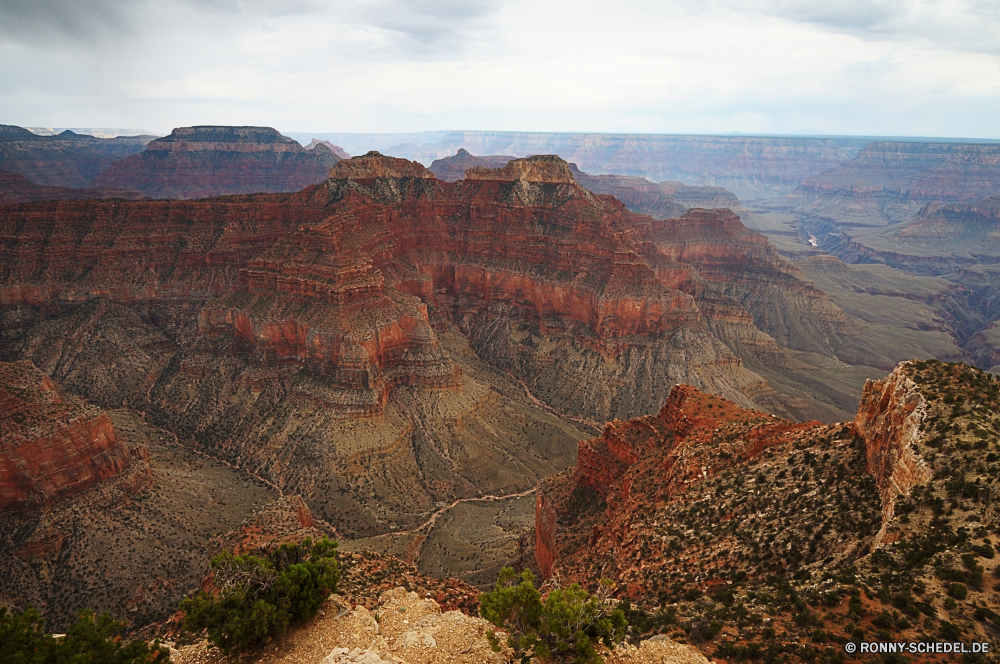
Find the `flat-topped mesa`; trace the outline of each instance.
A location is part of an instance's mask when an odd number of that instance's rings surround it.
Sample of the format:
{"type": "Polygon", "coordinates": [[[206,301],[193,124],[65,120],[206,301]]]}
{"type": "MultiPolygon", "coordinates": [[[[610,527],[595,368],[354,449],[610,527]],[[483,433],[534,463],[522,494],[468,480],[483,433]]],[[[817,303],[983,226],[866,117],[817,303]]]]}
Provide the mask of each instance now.
{"type": "Polygon", "coordinates": [[[292,192],[323,182],[329,170],[340,158],[326,146],[307,150],[297,142],[268,127],[195,126],[175,129],[169,136],[151,141],[144,151],[116,162],[93,182],[99,186],[131,188],[155,198],[187,199],[264,192],[292,192]]]}
{"type": "Polygon", "coordinates": [[[544,184],[574,184],[575,180],[567,162],[556,155],[536,155],[520,159],[514,159],[510,161],[503,167],[491,169],[483,166],[476,166],[469,169],[465,172],[465,180],[523,181],[544,184]]]}
{"type": "MultiPolygon", "coordinates": [[[[6,415],[0,420],[0,512],[45,509],[60,500],[81,492],[101,482],[123,474],[133,462],[133,457],[127,446],[118,440],[107,413],[97,407],[65,394],[53,381],[28,360],[10,363],[0,362],[0,411],[6,415]]],[[[153,479],[147,468],[146,476],[131,485],[133,489],[145,488],[153,479]]]]}
{"type": "Polygon", "coordinates": [[[404,178],[435,179],[435,175],[420,163],[400,158],[385,156],[376,151],[371,151],[366,154],[339,161],[329,172],[329,179],[334,180],[347,180],[370,181],[378,178],[399,179],[404,178]]]}
{"type": "Polygon", "coordinates": [[[285,152],[300,153],[306,150],[295,140],[284,136],[275,129],[269,127],[235,126],[194,126],[175,128],[168,136],[153,140],[145,148],[151,151],[175,151],[184,152],[207,151],[257,152],[285,152]]]}

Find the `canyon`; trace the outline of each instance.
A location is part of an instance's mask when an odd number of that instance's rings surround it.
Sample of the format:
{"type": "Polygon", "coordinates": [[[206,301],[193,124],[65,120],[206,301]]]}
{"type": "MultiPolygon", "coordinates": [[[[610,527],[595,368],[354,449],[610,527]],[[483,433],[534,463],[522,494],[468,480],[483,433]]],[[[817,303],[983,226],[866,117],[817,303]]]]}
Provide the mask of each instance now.
{"type": "Polygon", "coordinates": [[[84,188],[92,186],[95,178],[120,159],[142,151],[152,136],[101,138],[77,134],[68,130],[54,136],[40,136],[20,127],[9,125],[0,125],[0,171],[20,173],[33,183],[44,186],[57,187],[84,188]]]}
{"type": "Polygon", "coordinates": [[[191,199],[260,192],[292,192],[322,181],[330,168],[340,159],[331,148],[322,143],[313,144],[312,150],[268,127],[243,127],[197,126],[174,129],[170,135],[150,141],[143,151],[116,162],[94,180],[96,186],[133,189],[153,198],[191,199]]]}
{"type": "Polygon", "coordinates": [[[567,133],[482,131],[441,131],[406,134],[359,134],[341,133],[301,134],[290,132],[291,137],[306,141],[313,137],[331,140],[353,154],[376,150],[430,165],[435,160],[452,156],[461,148],[474,155],[511,155],[518,158],[540,154],[556,154],[587,172],[641,177],[657,181],[670,180],[692,185],[709,185],[723,187],[745,200],[774,198],[791,192],[806,178],[837,167],[855,156],[871,140],[851,137],[780,137],[567,133]]]}
{"type": "MultiPolygon", "coordinates": [[[[513,560],[533,566],[553,583],[613,579],[615,595],[657,619],[675,602],[674,636],[715,648],[768,646],[763,625],[745,621],[729,599],[761,616],[780,576],[813,609],[808,587],[854,570],[903,564],[905,549],[943,522],[955,551],[987,546],[994,441],[993,378],[959,365],[900,361],[919,356],[1000,365],[990,239],[996,210],[990,149],[955,145],[911,150],[850,140],[662,137],[636,167],[650,141],[564,138],[565,154],[521,157],[542,139],[463,136],[487,149],[410,146],[432,165],[372,152],[349,158],[336,137],[303,147],[271,128],[181,128],[80,184],[36,185],[30,176],[6,175],[0,197],[0,362],[34,386],[2,392],[4,411],[26,412],[24,422],[0,418],[4,433],[0,562],[13,572],[0,585],[0,603],[41,605],[52,625],[66,625],[79,605],[111,610],[138,625],[162,624],[179,597],[202,583],[206,560],[222,546],[244,550],[306,535],[336,535],[353,570],[353,601],[375,609],[379,594],[404,581],[448,606],[472,611],[476,592],[513,560]],[[861,196],[844,168],[852,163],[879,186],[881,222],[860,228],[821,201],[861,196]],[[876,235],[901,256],[866,254],[856,247],[876,235]],[[967,190],[956,185],[962,159],[978,165],[967,190]],[[37,442],[8,449],[7,429],[37,442]],[[938,263],[911,260],[925,244],[938,263]],[[92,583],[94,577],[117,577],[109,588],[92,583]],[[16,476],[31,463],[47,470],[16,476]],[[801,235],[815,229],[818,248],[801,235]]],[[[948,609],[934,593],[948,590],[926,563],[909,576],[929,587],[927,631],[954,622],[971,635],[988,636],[971,603],[948,609]]],[[[771,613],[783,648],[801,637],[796,611],[771,613]]],[[[872,631],[883,591],[873,585],[867,617],[852,622],[872,631]]],[[[832,607],[824,639],[851,635],[832,607]]],[[[829,589],[843,605],[854,586],[835,579],[829,589]]],[[[951,569],[947,552],[935,550],[935,568],[951,569]]],[[[972,585],[971,596],[989,606],[987,594],[972,585]]]]}

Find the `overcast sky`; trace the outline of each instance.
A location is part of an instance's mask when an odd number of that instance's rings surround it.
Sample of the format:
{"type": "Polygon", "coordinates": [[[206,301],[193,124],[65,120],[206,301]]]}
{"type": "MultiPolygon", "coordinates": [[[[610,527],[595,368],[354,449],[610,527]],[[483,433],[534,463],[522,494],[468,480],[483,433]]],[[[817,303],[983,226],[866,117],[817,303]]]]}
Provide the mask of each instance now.
{"type": "Polygon", "coordinates": [[[812,133],[1000,138],[1000,0],[836,0],[671,0],[651,2],[512,0],[392,0],[324,2],[305,0],[0,0],[0,123],[52,127],[137,127],[164,133],[174,127],[198,124],[270,125],[287,132],[412,131],[446,129],[682,133],[812,133]]]}

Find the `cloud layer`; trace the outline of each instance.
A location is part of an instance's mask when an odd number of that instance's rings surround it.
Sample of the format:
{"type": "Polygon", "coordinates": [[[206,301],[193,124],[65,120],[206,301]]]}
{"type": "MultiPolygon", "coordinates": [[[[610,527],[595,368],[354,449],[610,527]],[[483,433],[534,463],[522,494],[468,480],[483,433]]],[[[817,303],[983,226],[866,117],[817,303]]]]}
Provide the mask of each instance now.
{"type": "Polygon", "coordinates": [[[1000,137],[1000,8],[994,0],[925,0],[816,2],[805,0],[676,0],[626,3],[508,0],[347,0],[337,3],[303,0],[273,3],[262,0],[0,0],[0,122],[36,126],[142,126],[162,133],[176,126],[213,123],[270,125],[286,131],[413,131],[431,129],[492,129],[549,131],[822,133],[1000,137]]]}

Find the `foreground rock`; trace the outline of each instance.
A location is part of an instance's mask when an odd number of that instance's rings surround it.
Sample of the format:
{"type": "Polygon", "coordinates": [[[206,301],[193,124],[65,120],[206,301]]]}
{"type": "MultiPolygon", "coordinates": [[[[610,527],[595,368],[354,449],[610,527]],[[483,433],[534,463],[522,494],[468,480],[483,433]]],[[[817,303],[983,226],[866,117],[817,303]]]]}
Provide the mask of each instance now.
{"type": "Polygon", "coordinates": [[[593,587],[602,576],[616,581],[615,593],[647,608],[652,625],[667,625],[711,656],[734,659],[790,653],[804,660],[835,656],[844,643],[878,636],[878,640],[989,639],[1000,619],[998,600],[988,575],[1000,576],[994,545],[998,524],[995,505],[1000,457],[1000,378],[964,365],[917,361],[902,363],[884,380],[869,381],[853,422],[835,425],[795,424],[743,409],[685,386],[676,386],[659,416],[609,424],[603,436],[581,443],[577,469],[546,481],[537,492],[536,559],[544,574],[593,587]]]}
{"type": "MultiPolygon", "coordinates": [[[[221,664],[225,662],[264,664],[291,661],[313,664],[377,664],[381,662],[404,664],[503,664],[508,661],[506,657],[491,650],[485,635],[493,627],[481,618],[469,616],[456,610],[442,612],[436,601],[398,587],[382,594],[374,611],[359,607],[352,609],[336,594],[324,605],[323,613],[313,621],[240,656],[225,658],[204,641],[172,651],[172,661],[182,664],[221,664]]],[[[650,664],[654,663],[703,664],[708,661],[694,649],[665,640],[643,642],[639,647],[625,647],[605,655],[608,664],[650,664]]]]}

